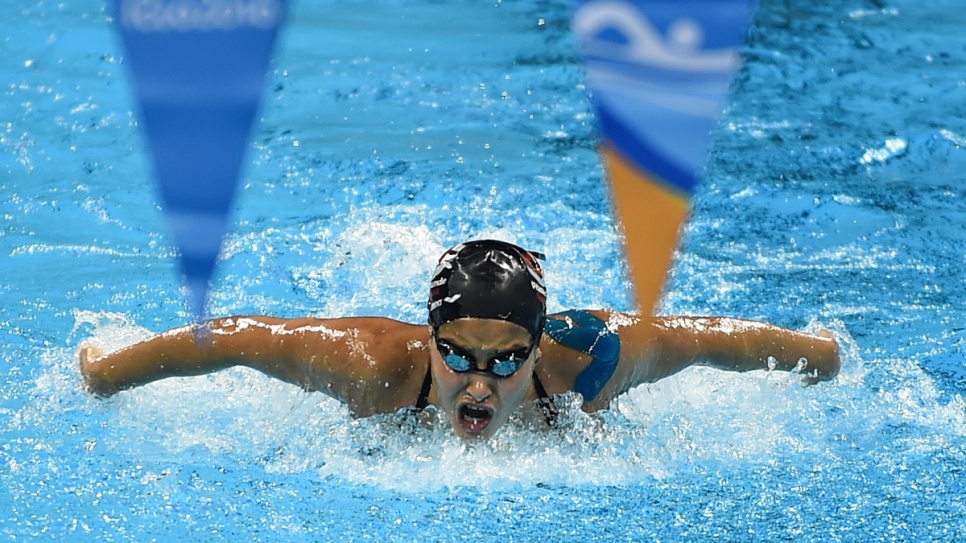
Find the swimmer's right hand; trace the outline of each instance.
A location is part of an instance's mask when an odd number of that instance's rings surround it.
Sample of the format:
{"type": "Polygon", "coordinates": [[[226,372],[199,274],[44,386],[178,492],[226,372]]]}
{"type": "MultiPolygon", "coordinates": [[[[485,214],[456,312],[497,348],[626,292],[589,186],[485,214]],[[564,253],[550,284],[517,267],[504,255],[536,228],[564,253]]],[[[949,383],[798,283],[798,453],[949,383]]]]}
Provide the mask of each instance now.
{"type": "Polygon", "coordinates": [[[104,378],[103,372],[98,371],[97,362],[105,357],[105,353],[103,349],[91,343],[85,343],[80,346],[78,354],[80,365],[80,369],[85,389],[89,392],[98,396],[107,397],[117,392],[104,378]]]}

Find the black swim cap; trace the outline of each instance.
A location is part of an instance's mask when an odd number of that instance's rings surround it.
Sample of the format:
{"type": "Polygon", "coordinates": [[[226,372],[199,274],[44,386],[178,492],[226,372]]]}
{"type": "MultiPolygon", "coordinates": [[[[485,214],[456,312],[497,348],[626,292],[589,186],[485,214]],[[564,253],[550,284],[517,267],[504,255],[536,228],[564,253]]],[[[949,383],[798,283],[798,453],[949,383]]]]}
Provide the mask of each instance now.
{"type": "Polygon", "coordinates": [[[493,240],[479,240],[457,245],[443,254],[433,275],[428,303],[430,323],[434,330],[451,321],[466,317],[504,320],[520,325],[529,331],[535,342],[539,342],[543,330],[546,313],[546,293],[542,269],[535,255],[511,243],[493,240]]]}

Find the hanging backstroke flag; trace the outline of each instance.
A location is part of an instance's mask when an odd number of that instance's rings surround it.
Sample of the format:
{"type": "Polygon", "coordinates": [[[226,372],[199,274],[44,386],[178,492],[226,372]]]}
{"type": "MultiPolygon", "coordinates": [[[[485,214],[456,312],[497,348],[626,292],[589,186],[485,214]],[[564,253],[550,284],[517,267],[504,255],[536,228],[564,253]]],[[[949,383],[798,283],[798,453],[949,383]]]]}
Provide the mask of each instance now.
{"type": "Polygon", "coordinates": [[[277,31],[285,17],[287,0],[113,0],[113,14],[121,34],[141,110],[141,118],[153,161],[166,218],[180,253],[181,266],[189,292],[191,308],[197,320],[204,318],[208,288],[227,226],[228,211],[235,192],[277,31]]]}
{"type": "Polygon", "coordinates": [[[600,130],[601,149],[618,217],[624,231],[626,252],[634,281],[638,304],[642,313],[652,312],[660,295],[682,225],[706,155],[715,120],[724,107],[730,82],[739,64],[738,48],[742,43],[755,8],[754,0],[578,0],[572,23],[581,44],[589,87],[600,130]]]}

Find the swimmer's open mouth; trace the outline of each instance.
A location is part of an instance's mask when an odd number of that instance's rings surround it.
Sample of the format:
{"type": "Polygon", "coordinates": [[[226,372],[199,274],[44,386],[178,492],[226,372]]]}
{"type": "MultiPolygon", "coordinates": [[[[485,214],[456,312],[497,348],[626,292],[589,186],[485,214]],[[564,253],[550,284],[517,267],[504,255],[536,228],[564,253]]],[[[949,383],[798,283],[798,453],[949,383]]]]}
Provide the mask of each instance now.
{"type": "Polygon", "coordinates": [[[493,417],[493,409],[485,406],[469,404],[463,404],[458,409],[458,420],[460,425],[467,433],[476,434],[482,433],[489,424],[493,417]]]}

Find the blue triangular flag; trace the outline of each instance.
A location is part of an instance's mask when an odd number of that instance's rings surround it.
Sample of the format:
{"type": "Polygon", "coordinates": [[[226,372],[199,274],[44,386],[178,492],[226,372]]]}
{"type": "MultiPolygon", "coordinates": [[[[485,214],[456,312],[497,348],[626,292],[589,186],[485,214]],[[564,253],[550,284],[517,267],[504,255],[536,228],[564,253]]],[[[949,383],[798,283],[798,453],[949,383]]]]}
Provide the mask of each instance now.
{"type": "Polygon", "coordinates": [[[287,0],[226,0],[218,3],[201,0],[113,0],[114,16],[126,49],[126,62],[130,67],[165,212],[175,242],[180,251],[181,263],[191,298],[191,307],[198,321],[204,317],[208,289],[227,224],[227,216],[249,140],[275,38],[287,10],[287,0]]]}

